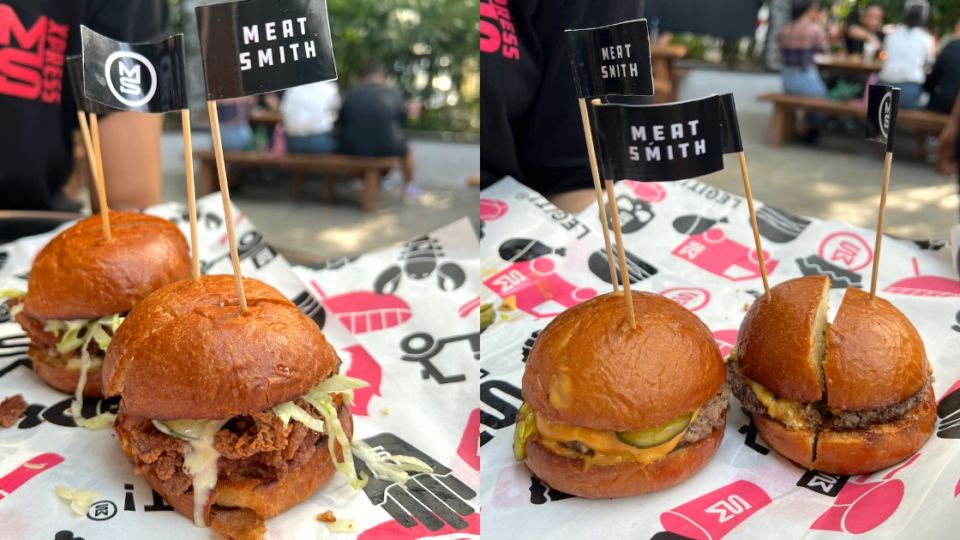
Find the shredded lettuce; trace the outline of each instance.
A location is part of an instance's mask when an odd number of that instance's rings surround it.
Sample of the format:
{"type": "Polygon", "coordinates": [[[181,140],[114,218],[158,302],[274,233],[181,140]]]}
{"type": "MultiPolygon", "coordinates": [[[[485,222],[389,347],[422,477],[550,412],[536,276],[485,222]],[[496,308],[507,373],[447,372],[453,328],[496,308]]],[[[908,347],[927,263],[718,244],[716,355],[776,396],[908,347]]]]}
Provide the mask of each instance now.
{"type": "Polygon", "coordinates": [[[0,299],[7,298],[13,299],[23,297],[26,293],[23,291],[18,289],[8,288],[6,289],[0,289],[0,299]]]}
{"type": "Polygon", "coordinates": [[[74,513],[80,516],[86,515],[90,507],[99,497],[99,493],[94,491],[64,486],[56,486],[54,491],[58,497],[69,504],[74,513]]]}
{"type": "Polygon", "coordinates": [[[364,462],[377,479],[390,481],[405,486],[410,477],[409,473],[432,473],[434,469],[421,460],[410,456],[390,454],[380,449],[372,447],[360,440],[355,440],[353,444],[353,450],[356,456],[364,462]]]}
{"type": "Polygon", "coordinates": [[[357,490],[362,489],[366,483],[366,479],[359,478],[356,471],[351,451],[351,442],[340,422],[335,405],[329,393],[318,391],[316,386],[302,398],[320,413],[328,427],[328,448],[333,462],[337,470],[345,475],[351,486],[357,490]],[[335,442],[341,446],[343,457],[342,462],[337,459],[335,442]]]}
{"type": "Polygon", "coordinates": [[[45,330],[52,333],[59,338],[57,349],[61,354],[67,354],[89,343],[91,339],[96,341],[101,350],[106,351],[112,340],[112,336],[124,319],[118,313],[107,317],[89,320],[85,319],[69,320],[46,320],[44,326],[45,330]]]}
{"type": "Polygon", "coordinates": [[[286,427],[291,419],[296,420],[300,422],[310,429],[319,432],[324,432],[324,422],[315,418],[306,411],[292,402],[286,402],[274,408],[274,412],[281,420],[286,427]]]}
{"type": "Polygon", "coordinates": [[[331,533],[338,534],[353,533],[357,532],[357,521],[350,519],[338,519],[335,521],[325,523],[331,533]]]}

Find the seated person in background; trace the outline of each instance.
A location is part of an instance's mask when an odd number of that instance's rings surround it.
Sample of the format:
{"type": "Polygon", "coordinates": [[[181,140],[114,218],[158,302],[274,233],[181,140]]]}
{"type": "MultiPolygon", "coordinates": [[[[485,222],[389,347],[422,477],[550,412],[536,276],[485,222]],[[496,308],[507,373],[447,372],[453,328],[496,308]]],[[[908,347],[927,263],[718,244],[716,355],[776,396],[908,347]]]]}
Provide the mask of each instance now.
{"type": "Polygon", "coordinates": [[[283,116],[283,124],[287,139],[287,150],[291,153],[325,154],[335,152],[336,144],[332,131],[340,105],[340,96],[336,81],[327,81],[291,88],[285,92],[280,105],[280,110],[283,116]]]}
{"type": "Polygon", "coordinates": [[[851,55],[858,55],[872,58],[873,55],[865,53],[867,43],[874,53],[881,49],[884,38],[882,30],[884,12],[882,6],[871,4],[862,12],[854,8],[848,16],[844,33],[844,40],[847,53],[851,55]]]}
{"type": "Polygon", "coordinates": [[[223,150],[246,150],[251,146],[253,139],[253,133],[248,119],[250,110],[256,104],[256,98],[251,95],[239,98],[229,99],[218,101],[217,105],[222,145],[223,150]]]}
{"type": "Polygon", "coordinates": [[[927,7],[922,4],[908,4],[904,11],[902,22],[895,31],[886,37],[884,44],[886,55],[882,68],[879,74],[880,84],[896,86],[901,87],[900,107],[907,109],[919,108],[925,80],[925,69],[934,59],[935,45],[933,37],[924,29],[927,19],[927,7]]]}
{"type": "MultiPolygon", "coordinates": [[[[781,56],[783,63],[782,74],[784,93],[813,97],[827,98],[827,88],[819,73],[813,55],[829,51],[829,46],[820,11],[816,3],[809,0],[794,0],[791,9],[793,21],[782,28],[779,38],[781,56]]],[[[823,122],[822,116],[814,115],[807,115],[806,120],[807,125],[802,130],[801,138],[810,143],[815,142],[818,135],[818,128],[823,122]]]]}
{"type": "Polygon", "coordinates": [[[930,99],[927,108],[940,113],[949,114],[960,90],[960,40],[953,39],[944,47],[937,57],[931,72],[927,78],[924,86],[930,95],[930,99]]]}
{"type": "Polygon", "coordinates": [[[404,183],[409,183],[413,176],[413,161],[402,128],[407,116],[403,95],[397,90],[386,83],[386,70],[380,62],[373,62],[366,67],[362,83],[350,89],[345,96],[337,121],[340,153],[361,156],[397,156],[403,158],[404,183]]]}

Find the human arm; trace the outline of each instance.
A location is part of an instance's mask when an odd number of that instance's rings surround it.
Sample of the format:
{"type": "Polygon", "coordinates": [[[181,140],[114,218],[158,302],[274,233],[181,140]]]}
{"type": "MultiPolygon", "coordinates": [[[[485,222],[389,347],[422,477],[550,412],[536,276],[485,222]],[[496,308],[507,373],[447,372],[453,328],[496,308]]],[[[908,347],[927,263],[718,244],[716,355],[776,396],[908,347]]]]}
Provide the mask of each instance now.
{"type": "Polygon", "coordinates": [[[101,150],[108,203],[111,209],[118,210],[141,209],[162,201],[162,162],[161,155],[162,115],[127,112],[118,112],[105,117],[100,124],[101,150]]]}
{"type": "Polygon", "coordinates": [[[957,165],[955,151],[955,143],[957,134],[958,124],[960,121],[960,95],[959,93],[950,113],[950,119],[938,137],[936,152],[938,170],[945,175],[951,175],[957,172],[957,165]]]}

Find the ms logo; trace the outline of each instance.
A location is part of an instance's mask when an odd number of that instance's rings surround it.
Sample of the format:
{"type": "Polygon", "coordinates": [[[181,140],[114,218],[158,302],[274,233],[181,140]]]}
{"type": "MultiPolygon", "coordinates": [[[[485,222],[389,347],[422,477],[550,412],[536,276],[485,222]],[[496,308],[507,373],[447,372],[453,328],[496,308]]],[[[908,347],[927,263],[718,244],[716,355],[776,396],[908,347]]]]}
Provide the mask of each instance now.
{"type": "Polygon", "coordinates": [[[140,107],[148,103],[153,97],[157,89],[157,76],[155,68],[149,60],[141,54],[130,51],[115,51],[108,56],[104,68],[108,87],[114,97],[122,103],[130,107],[140,107]]]}
{"type": "Polygon", "coordinates": [[[888,137],[891,115],[893,93],[892,91],[884,94],[884,95],[880,104],[878,114],[878,123],[880,127],[881,133],[884,138],[888,137]]]}

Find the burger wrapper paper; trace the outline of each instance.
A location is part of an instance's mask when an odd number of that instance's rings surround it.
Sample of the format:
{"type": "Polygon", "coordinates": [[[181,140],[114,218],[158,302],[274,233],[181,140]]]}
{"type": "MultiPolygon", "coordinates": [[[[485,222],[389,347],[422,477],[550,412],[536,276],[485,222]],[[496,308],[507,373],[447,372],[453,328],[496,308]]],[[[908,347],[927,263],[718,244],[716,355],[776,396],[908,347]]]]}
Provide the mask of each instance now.
{"type": "MultiPolygon", "coordinates": [[[[330,261],[315,268],[293,267],[273,250],[252,222],[234,209],[243,275],[274,285],[320,325],[342,360],[341,373],[366,380],[370,386],[356,391],[353,403],[354,435],[382,453],[415,456],[433,466],[433,474],[417,473],[405,487],[372,477],[362,490],[354,490],[339,473],[306,501],[267,522],[269,539],[348,538],[378,539],[440,537],[475,538],[479,536],[478,379],[478,267],[476,234],[464,219],[405,245],[359,256],[330,261]],[[329,509],[338,519],[354,520],[356,532],[336,535],[315,517],[329,509]]],[[[76,427],[69,413],[70,397],[49,388],[31,372],[24,333],[0,301],[0,398],[21,393],[30,405],[26,416],[10,429],[0,429],[0,539],[89,540],[103,538],[211,538],[213,534],[172,510],[132,469],[111,429],[92,431],[76,427]],[[85,515],[78,515],[53,492],[58,485],[95,491],[96,499],[85,515]]],[[[232,273],[220,197],[216,193],[198,200],[201,252],[204,273],[232,273]]],[[[32,258],[60,230],[0,246],[0,288],[25,288],[32,258]]],[[[165,203],[147,211],[173,221],[188,235],[185,206],[165,203]]],[[[85,400],[84,416],[116,408],[115,401],[85,400]]]]}
{"type": "MultiPolygon", "coordinates": [[[[945,242],[915,242],[885,237],[877,293],[901,309],[919,330],[935,374],[934,389],[940,404],[937,432],[912,458],[890,469],[863,476],[836,476],[802,470],[770,450],[736,399],[731,396],[724,439],[713,459],[697,474],[673,488],[652,494],[609,500],[580,499],[544,486],[513,456],[512,443],[525,359],[539,331],[559,312],[583,300],[612,290],[596,205],[577,215],[566,214],[520,184],[508,178],[481,192],[481,302],[494,307],[495,321],[481,333],[481,493],[483,535],[489,538],[674,538],[837,538],[844,532],[870,538],[954,538],[960,526],[960,289],[945,242]]],[[[763,289],[745,199],[694,180],[671,183],[619,182],[616,193],[633,289],[665,295],[696,313],[709,327],[724,356],[734,343],[742,316],[763,289]]],[[[874,232],[837,221],[824,221],[796,216],[757,202],[758,217],[771,285],[804,275],[825,274],[831,278],[831,320],[848,285],[869,290],[874,232]]]]}

